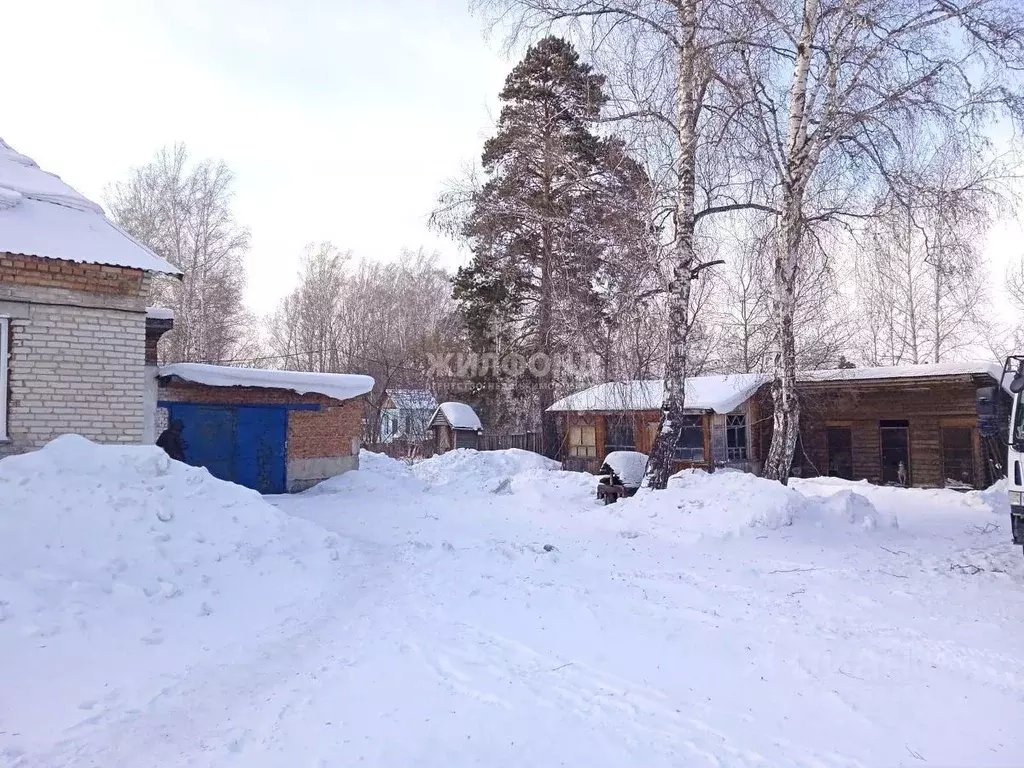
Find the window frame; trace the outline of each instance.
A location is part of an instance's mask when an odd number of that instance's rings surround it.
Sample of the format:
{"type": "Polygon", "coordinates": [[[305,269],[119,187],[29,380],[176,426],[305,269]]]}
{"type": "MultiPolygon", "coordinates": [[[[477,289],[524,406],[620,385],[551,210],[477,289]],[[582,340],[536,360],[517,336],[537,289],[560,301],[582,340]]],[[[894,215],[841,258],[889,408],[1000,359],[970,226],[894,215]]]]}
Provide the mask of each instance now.
{"type": "Polygon", "coordinates": [[[749,448],[747,428],[747,418],[746,413],[740,414],[726,414],[726,461],[747,461],[749,457],[749,448]],[[737,435],[742,435],[742,439],[737,446],[730,445],[730,439],[737,435]]]}
{"type": "MultiPolygon", "coordinates": [[[[636,445],[635,426],[632,418],[612,418],[606,420],[605,449],[606,454],[615,451],[636,451],[636,445]],[[624,435],[628,430],[629,442],[615,441],[611,439],[616,431],[621,431],[624,435]]],[[[622,435],[616,435],[617,438],[622,435]]]]}
{"type": "Polygon", "coordinates": [[[9,395],[9,346],[10,318],[6,316],[0,316],[0,442],[7,442],[9,438],[7,430],[8,425],[9,395]]]}
{"type": "Polygon", "coordinates": [[[570,426],[568,432],[568,447],[569,455],[574,458],[597,458],[596,430],[596,426],[583,424],[570,426]],[[592,442],[584,442],[584,434],[592,435],[592,442]],[[574,433],[579,434],[579,441],[573,441],[574,433]],[[586,430],[590,430],[587,434],[586,430]]]}
{"type": "Polygon", "coordinates": [[[674,448],[672,460],[693,463],[705,463],[707,457],[705,442],[705,418],[701,415],[687,415],[682,416],[684,421],[679,430],[680,438],[689,430],[696,430],[700,435],[700,447],[677,444],[674,448]],[[694,457],[699,450],[699,458],[694,457]],[[682,452],[689,452],[688,455],[682,455],[682,452]]]}

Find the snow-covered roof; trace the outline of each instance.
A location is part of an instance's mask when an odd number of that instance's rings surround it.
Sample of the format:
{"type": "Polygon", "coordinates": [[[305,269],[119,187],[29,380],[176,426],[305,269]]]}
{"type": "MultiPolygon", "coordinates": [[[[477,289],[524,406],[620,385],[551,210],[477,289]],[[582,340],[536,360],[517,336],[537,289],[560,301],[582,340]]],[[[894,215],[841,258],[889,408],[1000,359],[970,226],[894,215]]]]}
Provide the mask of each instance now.
{"type": "Polygon", "coordinates": [[[930,364],[905,365],[810,371],[799,372],[798,377],[801,382],[829,382],[867,380],[879,380],[909,378],[926,378],[963,375],[988,375],[995,382],[1000,382],[1007,392],[1009,381],[1013,377],[1008,375],[1006,381],[1002,382],[1002,366],[994,362],[982,361],[968,361],[964,362],[946,362],[930,364]]]}
{"type": "Polygon", "coordinates": [[[174,320],[174,309],[169,308],[154,306],[152,307],[147,307],[146,314],[147,319],[160,320],[174,320]]]}
{"type": "Polygon", "coordinates": [[[316,393],[340,400],[346,400],[368,393],[374,387],[374,379],[366,375],[288,371],[230,367],[195,363],[176,363],[159,367],[158,375],[162,377],[175,376],[185,381],[217,387],[252,387],[290,390],[299,394],[316,393]]]}
{"type": "Polygon", "coordinates": [[[643,479],[649,458],[647,454],[634,451],[614,451],[607,454],[604,460],[604,464],[611,468],[624,485],[638,487],[643,479]]]}
{"type": "Polygon", "coordinates": [[[436,409],[430,420],[432,423],[439,410],[443,414],[445,419],[453,429],[478,430],[482,429],[481,421],[473,409],[469,405],[459,402],[444,402],[436,409]]]}
{"type": "Polygon", "coordinates": [[[181,274],[174,266],[134,239],[120,227],[105,216],[103,209],[74,190],[54,174],[44,171],[30,158],[17,152],[0,138],[0,252],[87,263],[125,267],[166,274],[181,274]]]}
{"type": "MultiPolygon", "coordinates": [[[[662,407],[663,380],[636,380],[600,384],[558,400],[547,410],[555,412],[658,410],[662,407]]],[[[1002,377],[1002,366],[992,362],[980,361],[808,371],[797,372],[798,381],[803,383],[924,378],[964,375],[987,375],[999,383],[1002,377]]],[[[689,411],[712,411],[722,414],[732,411],[752,396],[760,386],[772,380],[769,374],[728,374],[693,377],[686,379],[685,409],[689,411]]],[[[1007,375],[1001,386],[1009,393],[1008,385],[1013,376],[1007,375]]]]}
{"type": "MultiPolygon", "coordinates": [[[[664,388],[662,380],[635,380],[637,381],[604,383],[567,396],[555,402],[548,410],[553,412],[582,411],[661,410],[664,388]]],[[[685,409],[695,411],[712,411],[723,414],[733,411],[751,397],[762,384],[769,380],[765,374],[730,374],[722,375],[691,377],[686,380],[685,409]]]]}
{"type": "Polygon", "coordinates": [[[439,406],[433,394],[425,390],[388,389],[387,394],[393,403],[395,408],[405,410],[429,410],[433,411],[439,406]]]}

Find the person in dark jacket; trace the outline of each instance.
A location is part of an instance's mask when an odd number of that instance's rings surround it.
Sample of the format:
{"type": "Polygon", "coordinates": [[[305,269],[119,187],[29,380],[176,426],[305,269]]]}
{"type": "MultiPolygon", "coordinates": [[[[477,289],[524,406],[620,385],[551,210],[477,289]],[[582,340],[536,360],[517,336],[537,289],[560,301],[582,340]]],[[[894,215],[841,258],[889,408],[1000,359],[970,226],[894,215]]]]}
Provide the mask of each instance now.
{"type": "Polygon", "coordinates": [[[171,459],[185,463],[185,454],[186,444],[182,436],[183,424],[181,420],[177,419],[171,419],[167,428],[161,433],[156,442],[156,445],[164,450],[171,459]]]}

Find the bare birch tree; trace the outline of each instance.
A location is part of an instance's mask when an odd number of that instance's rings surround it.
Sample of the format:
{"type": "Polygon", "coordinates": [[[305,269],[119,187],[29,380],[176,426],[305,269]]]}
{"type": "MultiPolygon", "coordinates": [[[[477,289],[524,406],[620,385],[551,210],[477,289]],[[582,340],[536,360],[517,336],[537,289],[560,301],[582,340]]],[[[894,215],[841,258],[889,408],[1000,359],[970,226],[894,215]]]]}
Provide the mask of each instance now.
{"type": "Polygon", "coordinates": [[[161,340],[161,357],[169,361],[220,362],[251,358],[257,355],[254,319],[244,306],[245,271],[244,259],[249,247],[249,230],[237,223],[231,210],[234,175],[223,161],[208,159],[192,164],[184,144],[159,150],[150,164],[133,170],[128,179],[107,189],[106,204],[119,225],[184,272],[182,279],[157,279],[153,300],[175,310],[175,328],[161,340]]]}
{"type": "Polygon", "coordinates": [[[744,63],[744,88],[734,90],[750,121],[750,135],[761,139],[756,152],[770,160],[777,183],[771,204],[780,210],[773,271],[773,322],[776,335],[773,439],[764,470],[766,476],[787,482],[799,431],[794,320],[804,238],[813,227],[871,214],[880,189],[905,198],[916,193],[922,146],[905,144],[908,135],[933,147],[954,139],[965,143],[967,151],[989,157],[993,154],[984,132],[994,114],[1020,115],[1021,99],[1016,74],[1024,63],[1024,19],[1015,0],[754,0],[745,5],[740,47],[744,63]]]}
{"type": "Polygon", "coordinates": [[[346,278],[346,268],[352,254],[340,252],[331,242],[307,245],[300,267],[298,286],[283,299],[268,324],[269,341],[274,357],[287,363],[283,367],[295,370],[319,372],[344,372],[349,361],[342,359],[341,327],[342,301],[346,278]]]}
{"type": "Polygon", "coordinates": [[[267,330],[273,361],[281,368],[328,372],[363,373],[374,377],[376,384],[367,401],[365,439],[372,443],[379,440],[380,407],[388,388],[422,389],[427,387],[428,353],[443,349],[444,340],[455,335],[455,309],[451,298],[450,275],[439,266],[440,255],[420,250],[402,252],[394,261],[356,260],[330,243],[308,245],[301,265],[297,287],[282,300],[276,312],[267,319],[267,330]]]}

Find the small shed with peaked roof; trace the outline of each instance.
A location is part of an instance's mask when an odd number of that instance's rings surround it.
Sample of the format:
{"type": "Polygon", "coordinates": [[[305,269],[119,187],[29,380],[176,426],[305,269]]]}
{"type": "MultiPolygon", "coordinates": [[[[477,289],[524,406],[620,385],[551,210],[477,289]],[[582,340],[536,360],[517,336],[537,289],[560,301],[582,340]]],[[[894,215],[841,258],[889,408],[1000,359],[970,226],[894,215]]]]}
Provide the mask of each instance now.
{"type": "Polygon", "coordinates": [[[443,402],[434,412],[428,424],[433,436],[434,449],[439,453],[458,448],[478,449],[482,430],[481,421],[471,406],[460,402],[443,402]]]}

